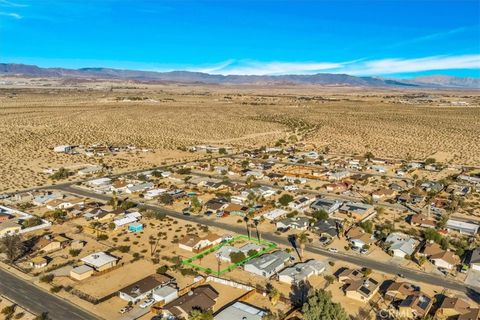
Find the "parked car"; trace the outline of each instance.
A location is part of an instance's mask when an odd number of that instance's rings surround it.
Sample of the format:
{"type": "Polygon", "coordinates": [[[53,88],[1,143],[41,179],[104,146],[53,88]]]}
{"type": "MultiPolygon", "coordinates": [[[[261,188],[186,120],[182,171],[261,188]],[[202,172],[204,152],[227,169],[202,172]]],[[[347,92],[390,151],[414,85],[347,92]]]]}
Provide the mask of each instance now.
{"type": "Polygon", "coordinates": [[[334,248],[329,248],[328,251],[334,253],[338,253],[338,249],[334,248]]]}
{"type": "Polygon", "coordinates": [[[223,237],[222,240],[223,241],[225,242],[233,240],[233,236],[231,235],[227,235],[223,237]]]}
{"type": "Polygon", "coordinates": [[[325,246],[331,243],[332,241],[332,239],[328,237],[323,237],[325,236],[321,237],[320,237],[319,241],[321,245],[325,246]]]}
{"type": "Polygon", "coordinates": [[[154,299],[150,298],[148,299],[146,299],[143,303],[138,306],[141,308],[146,308],[153,304],[155,301],[154,299]]]}
{"type": "Polygon", "coordinates": [[[368,253],[368,249],[361,249],[360,252],[362,254],[367,254],[368,253]]]}
{"type": "Polygon", "coordinates": [[[123,307],[122,309],[120,309],[119,313],[122,314],[123,314],[127,313],[133,309],[133,307],[131,306],[127,306],[123,307]]]}

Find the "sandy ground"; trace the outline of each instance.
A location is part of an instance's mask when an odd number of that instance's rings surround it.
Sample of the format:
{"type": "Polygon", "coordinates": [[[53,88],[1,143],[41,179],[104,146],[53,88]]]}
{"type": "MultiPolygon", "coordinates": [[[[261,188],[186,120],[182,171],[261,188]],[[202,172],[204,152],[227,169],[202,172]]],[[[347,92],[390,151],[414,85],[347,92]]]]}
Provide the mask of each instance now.
{"type": "Polygon", "coordinates": [[[425,158],[434,154],[440,160],[478,165],[480,152],[476,139],[480,135],[478,93],[446,91],[427,92],[428,100],[416,98],[406,92],[398,91],[373,91],[366,94],[365,90],[306,87],[271,88],[233,87],[190,87],[167,85],[147,85],[131,89],[112,89],[108,86],[92,85],[92,91],[83,87],[22,89],[14,88],[0,88],[0,106],[2,158],[0,162],[0,190],[13,190],[51,183],[43,172],[45,168],[105,163],[117,171],[158,165],[167,161],[199,156],[177,149],[201,143],[227,144],[239,147],[247,147],[271,144],[296,132],[318,148],[329,147],[333,152],[360,153],[371,151],[378,156],[425,158]],[[154,151],[95,158],[54,154],[52,147],[62,144],[88,145],[95,144],[128,144],[154,151]],[[470,102],[470,107],[445,107],[445,102],[460,100],[470,102]],[[131,97],[145,97],[149,100],[133,101],[131,97]]]}

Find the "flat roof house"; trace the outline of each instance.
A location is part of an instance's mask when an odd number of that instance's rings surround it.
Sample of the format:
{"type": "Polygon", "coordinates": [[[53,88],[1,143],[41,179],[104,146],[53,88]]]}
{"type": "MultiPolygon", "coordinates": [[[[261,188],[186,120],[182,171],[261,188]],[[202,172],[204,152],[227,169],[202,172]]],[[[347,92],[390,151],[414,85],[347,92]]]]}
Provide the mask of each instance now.
{"type": "Polygon", "coordinates": [[[445,228],[450,231],[451,230],[457,231],[461,233],[466,235],[473,236],[477,234],[480,226],[478,224],[470,222],[466,222],[452,219],[449,219],[446,224],[445,228]]]}
{"type": "Polygon", "coordinates": [[[324,272],[326,268],[326,264],[323,262],[315,260],[309,260],[309,261],[298,263],[293,266],[286,268],[279,273],[279,281],[290,284],[298,283],[302,281],[305,281],[312,276],[320,274],[324,272]]]}
{"type": "Polygon", "coordinates": [[[266,311],[250,305],[240,301],[236,301],[235,303],[225,308],[220,311],[214,316],[214,320],[237,320],[235,319],[244,320],[262,320],[264,315],[268,314],[266,311]]]}
{"type": "Polygon", "coordinates": [[[119,258],[110,255],[104,252],[98,252],[91,254],[81,259],[82,262],[86,265],[91,267],[97,271],[102,271],[107,270],[116,266],[119,259],[119,258]]]}
{"type": "Polygon", "coordinates": [[[339,210],[342,212],[347,214],[353,217],[355,220],[360,221],[364,220],[368,217],[372,217],[375,212],[374,208],[372,205],[356,202],[352,202],[350,201],[345,203],[341,206],[339,210]]]}
{"type": "Polygon", "coordinates": [[[128,302],[136,303],[146,298],[150,295],[152,295],[155,290],[160,288],[169,284],[173,281],[173,278],[165,275],[159,274],[154,274],[148,276],[133,283],[125,287],[119,291],[119,297],[124,300],[128,302]]]}
{"type": "Polygon", "coordinates": [[[299,230],[306,230],[309,226],[310,222],[310,218],[306,217],[291,217],[293,218],[288,218],[281,220],[276,223],[276,226],[277,230],[286,230],[290,229],[299,230]]]}
{"type": "Polygon", "coordinates": [[[470,266],[471,269],[478,271],[480,271],[480,247],[477,247],[477,248],[473,250],[471,254],[468,262],[470,266]]]}
{"type": "Polygon", "coordinates": [[[315,200],[310,206],[313,210],[318,211],[323,210],[327,212],[330,215],[336,212],[340,208],[343,203],[343,201],[337,199],[325,198],[315,200]]]}
{"type": "Polygon", "coordinates": [[[269,278],[284,268],[286,263],[291,259],[291,255],[284,251],[280,250],[272,253],[267,253],[261,256],[251,260],[244,265],[244,270],[251,273],[267,278],[269,278]]]}

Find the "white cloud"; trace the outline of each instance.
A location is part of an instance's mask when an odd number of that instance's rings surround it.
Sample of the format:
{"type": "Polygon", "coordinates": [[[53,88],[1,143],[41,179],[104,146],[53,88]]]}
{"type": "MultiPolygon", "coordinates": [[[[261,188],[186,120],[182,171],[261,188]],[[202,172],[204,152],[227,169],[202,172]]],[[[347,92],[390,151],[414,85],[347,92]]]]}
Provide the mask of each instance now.
{"type": "Polygon", "coordinates": [[[16,7],[28,7],[28,5],[19,3],[17,3],[10,1],[4,0],[0,0],[0,4],[1,6],[16,7]]]}
{"type": "Polygon", "coordinates": [[[0,12],[0,16],[6,16],[11,17],[17,19],[22,19],[22,16],[16,13],[4,12],[0,12]]]}
{"type": "Polygon", "coordinates": [[[212,74],[235,75],[271,75],[294,74],[337,73],[343,73],[361,76],[382,75],[408,73],[427,71],[461,69],[480,69],[480,55],[459,55],[457,56],[434,56],[409,59],[397,58],[373,60],[360,60],[340,62],[264,62],[248,60],[229,60],[209,66],[175,68],[191,71],[203,72],[212,74]]]}
{"type": "Polygon", "coordinates": [[[346,73],[354,75],[380,75],[406,73],[441,70],[466,69],[480,69],[480,55],[475,55],[443,56],[435,56],[411,59],[386,59],[366,61],[359,63],[345,66],[344,71],[346,73]]]}
{"type": "Polygon", "coordinates": [[[312,74],[341,67],[342,65],[338,63],[328,62],[263,62],[247,60],[243,60],[237,61],[233,60],[229,60],[213,66],[196,69],[196,71],[201,71],[216,74],[251,75],[269,75],[292,74],[312,74]]]}

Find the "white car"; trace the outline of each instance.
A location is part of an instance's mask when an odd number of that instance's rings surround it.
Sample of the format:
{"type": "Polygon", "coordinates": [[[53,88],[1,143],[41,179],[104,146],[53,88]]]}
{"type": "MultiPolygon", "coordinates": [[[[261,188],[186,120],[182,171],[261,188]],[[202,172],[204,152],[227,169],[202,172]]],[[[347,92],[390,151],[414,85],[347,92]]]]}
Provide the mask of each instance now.
{"type": "Polygon", "coordinates": [[[338,253],[338,249],[334,248],[330,248],[327,250],[333,253],[338,253]]]}
{"type": "Polygon", "coordinates": [[[222,241],[227,242],[233,240],[233,236],[231,235],[227,235],[223,237],[222,240],[222,241]]]}
{"type": "Polygon", "coordinates": [[[150,299],[145,300],[142,304],[139,305],[140,308],[146,308],[153,304],[155,301],[155,300],[150,298],[150,299]]]}
{"type": "Polygon", "coordinates": [[[295,191],[299,189],[298,186],[292,185],[290,186],[285,186],[284,189],[286,191],[295,191]]]}

